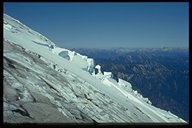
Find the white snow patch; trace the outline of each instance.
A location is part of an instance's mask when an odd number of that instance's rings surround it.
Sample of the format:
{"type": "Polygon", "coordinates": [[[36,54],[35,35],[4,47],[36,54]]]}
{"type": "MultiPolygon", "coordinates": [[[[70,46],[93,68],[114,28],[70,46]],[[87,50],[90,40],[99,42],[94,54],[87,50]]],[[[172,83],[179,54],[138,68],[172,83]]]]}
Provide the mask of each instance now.
{"type": "MultiPolygon", "coordinates": [[[[95,68],[98,70],[98,74],[94,76],[87,72],[93,65],[93,60],[91,60],[87,57],[71,51],[56,47],[50,51],[49,44],[55,44],[40,34],[23,25],[12,18],[8,16],[4,15],[4,20],[9,24],[17,28],[22,32],[18,33],[13,33],[9,31],[11,27],[10,26],[4,27],[4,38],[22,46],[23,47],[41,55],[46,62],[50,61],[52,63],[56,64],[60,67],[67,70],[68,75],[69,73],[68,79],[74,80],[74,76],[75,77],[87,82],[92,87],[96,89],[106,96],[110,97],[113,101],[131,110],[129,112],[133,114],[136,110],[135,106],[139,107],[143,112],[151,118],[151,121],[160,122],[181,121],[173,116],[167,112],[163,112],[168,115],[172,116],[172,121],[166,118],[162,111],[151,105],[146,103],[143,99],[138,97],[137,91],[129,92],[120,86],[118,86],[119,84],[123,86],[131,89],[131,85],[127,82],[121,80],[117,83],[111,78],[104,78],[110,74],[108,73],[103,75],[101,71],[101,66],[96,64],[95,68]],[[71,60],[67,60],[58,54],[63,51],[68,51],[67,53],[71,60]]],[[[66,99],[70,99],[74,98],[73,101],[78,99],[72,94],[66,95],[65,91],[68,89],[59,87],[56,89],[60,89],[61,94],[65,96],[66,99]]],[[[19,62],[23,65],[30,68],[32,70],[28,64],[23,64],[23,60],[13,55],[7,55],[5,56],[9,57],[19,63],[19,62]]],[[[47,89],[44,86],[40,87],[39,88],[46,97],[47,97],[54,103],[55,98],[43,90],[47,89]]],[[[88,115],[91,111],[84,107],[84,103],[77,107],[85,111],[88,115]]],[[[141,122],[142,118],[139,117],[143,114],[137,111],[138,117],[132,120],[141,122]]],[[[63,108],[61,104],[56,103],[58,107],[63,108]]],[[[83,83],[82,86],[86,86],[83,83]]],[[[145,118],[142,119],[146,120],[146,116],[145,118]]],[[[75,83],[72,84],[76,85],[75,83]]]]}
{"type": "Polygon", "coordinates": [[[12,28],[12,26],[8,24],[4,24],[4,28],[7,30],[13,29],[12,28]]]}
{"type": "Polygon", "coordinates": [[[104,72],[104,77],[107,78],[112,78],[112,73],[110,72],[104,72]]]}
{"type": "Polygon", "coordinates": [[[124,88],[128,91],[132,91],[132,85],[128,82],[119,78],[118,81],[118,85],[123,88],[124,88]]]}

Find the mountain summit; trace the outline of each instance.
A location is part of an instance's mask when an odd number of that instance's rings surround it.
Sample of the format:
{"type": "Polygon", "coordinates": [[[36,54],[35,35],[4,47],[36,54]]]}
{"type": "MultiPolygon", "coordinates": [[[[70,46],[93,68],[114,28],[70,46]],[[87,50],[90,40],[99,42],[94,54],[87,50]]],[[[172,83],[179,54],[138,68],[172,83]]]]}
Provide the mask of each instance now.
{"type": "Polygon", "coordinates": [[[4,81],[3,106],[4,122],[13,123],[63,123],[72,123],[95,122],[101,123],[122,122],[134,123],[153,122],[164,122],[185,123],[185,121],[170,112],[154,107],[147,97],[145,98],[135,90],[133,90],[130,83],[121,79],[114,80],[111,72],[102,72],[102,66],[94,64],[94,60],[78,53],[64,48],[57,47],[55,43],[54,43],[44,36],[26,26],[17,20],[5,14],[4,15],[4,19],[3,26],[4,30],[3,43],[4,48],[3,59],[3,83],[4,81]]]}

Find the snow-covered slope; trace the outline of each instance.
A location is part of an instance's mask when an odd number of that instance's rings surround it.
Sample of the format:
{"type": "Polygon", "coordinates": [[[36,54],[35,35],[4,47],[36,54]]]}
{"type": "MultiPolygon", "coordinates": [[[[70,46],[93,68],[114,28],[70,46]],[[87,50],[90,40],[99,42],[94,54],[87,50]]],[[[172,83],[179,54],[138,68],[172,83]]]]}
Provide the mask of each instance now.
{"type": "MultiPolygon", "coordinates": [[[[4,52],[3,56],[4,62],[4,109],[4,122],[82,122],[130,122],[180,122],[184,123],[185,121],[170,112],[162,110],[151,105],[151,102],[146,98],[144,98],[134,90],[132,90],[131,84],[121,79],[118,82],[113,79],[111,72],[104,72],[104,74],[100,71],[95,74],[95,68],[94,60],[73,51],[58,47],[54,43],[44,36],[32,30],[18,21],[5,14],[4,15],[4,38],[3,42],[4,46],[4,52]]],[[[102,68],[98,65],[95,66],[99,70],[102,68]]]]}

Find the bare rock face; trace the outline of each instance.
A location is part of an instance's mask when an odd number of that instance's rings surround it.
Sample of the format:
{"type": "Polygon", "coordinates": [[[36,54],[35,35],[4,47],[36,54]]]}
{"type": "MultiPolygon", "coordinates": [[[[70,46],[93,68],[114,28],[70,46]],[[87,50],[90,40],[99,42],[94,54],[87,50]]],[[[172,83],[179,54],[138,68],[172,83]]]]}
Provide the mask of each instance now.
{"type": "MultiPolygon", "coordinates": [[[[128,122],[132,119],[128,116],[130,116],[127,111],[123,112],[124,111],[123,107],[114,102],[112,102],[110,98],[106,96],[94,88],[88,83],[78,78],[73,74],[67,73],[67,71],[63,72],[56,71],[50,64],[40,59],[37,55],[30,51],[27,51],[13,43],[6,41],[4,43],[6,52],[4,55],[4,109],[4,122],[11,123],[81,123],[87,122],[91,123],[96,122],[128,122]],[[114,104],[109,107],[105,104],[114,104]],[[24,59],[18,60],[21,58],[26,58],[24,59]],[[12,48],[12,50],[8,49],[12,48]],[[117,115],[121,114],[121,116],[117,115]]],[[[62,69],[63,71],[66,69],[62,69]]]]}
{"type": "MultiPolygon", "coordinates": [[[[10,87],[11,86],[4,86],[4,97],[9,101],[15,101],[19,99],[19,96],[16,90],[15,89],[10,87]]],[[[5,81],[4,84],[5,85],[5,81]]]]}
{"type": "MultiPolygon", "coordinates": [[[[3,96],[4,100],[4,122],[11,123],[67,123],[72,123],[83,122],[70,117],[66,116],[61,112],[59,111],[58,106],[51,102],[51,98],[56,97],[53,93],[49,88],[48,83],[42,81],[41,77],[38,76],[41,74],[36,73],[30,69],[26,64],[30,65],[35,63],[39,66],[44,68],[45,63],[39,59],[39,57],[34,55],[30,52],[27,52],[16,45],[12,43],[8,42],[4,42],[6,52],[4,58],[4,78],[3,80],[4,84],[3,89],[4,87],[4,92],[3,96]],[[12,53],[16,55],[15,57],[19,57],[24,56],[26,59],[20,62],[5,56],[12,53]],[[40,89],[47,88],[43,86],[48,86],[48,92],[44,91],[44,92],[40,89]],[[49,98],[49,93],[53,94],[53,97],[49,98]],[[40,87],[37,86],[39,83],[40,87]],[[8,49],[12,48],[12,50],[8,49]]],[[[52,70],[47,70],[50,71],[52,70]]]]}
{"type": "Polygon", "coordinates": [[[45,123],[47,122],[52,123],[66,123],[66,122],[68,123],[73,122],[73,123],[77,121],[73,120],[72,120],[68,118],[58,111],[57,108],[53,107],[50,105],[42,103],[27,103],[22,106],[28,111],[30,116],[35,119],[34,122],[45,123]]]}
{"type": "Polygon", "coordinates": [[[135,122],[184,122],[183,120],[167,112],[154,107],[142,100],[142,98],[139,99],[137,95],[118,87],[117,82],[111,78],[111,73],[103,74],[101,71],[101,66],[97,65],[96,67],[99,73],[95,75],[91,75],[92,72],[87,72],[87,69],[93,68],[94,64],[92,60],[87,61],[82,60],[84,58],[85,60],[88,58],[73,51],[70,55],[70,62],[56,54],[58,46],[50,49],[49,45],[53,43],[40,34],[23,25],[18,21],[4,14],[4,39],[3,46],[4,44],[3,65],[3,80],[4,84],[3,87],[4,91],[3,100],[3,115],[5,123],[78,123],[87,122],[91,123],[96,122],[101,123],[128,122],[126,123],[135,122]],[[108,79],[103,79],[104,75],[108,79]]]}

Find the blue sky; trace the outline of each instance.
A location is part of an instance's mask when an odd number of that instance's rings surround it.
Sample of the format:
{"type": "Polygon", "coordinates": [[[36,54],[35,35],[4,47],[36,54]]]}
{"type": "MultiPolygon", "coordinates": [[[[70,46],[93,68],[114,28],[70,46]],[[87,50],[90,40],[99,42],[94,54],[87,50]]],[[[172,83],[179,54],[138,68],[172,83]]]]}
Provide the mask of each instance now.
{"type": "Polygon", "coordinates": [[[135,47],[179,47],[188,47],[189,43],[189,7],[187,2],[179,3],[167,3],[151,3],[147,2],[139,3],[129,3],[131,2],[123,3],[39,3],[22,3],[18,2],[16,3],[4,2],[4,12],[5,13],[17,19],[34,30],[39,32],[47,37],[59,46],[67,48],[107,48],[126,47],[130,48],[135,47]]]}

